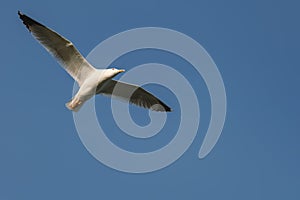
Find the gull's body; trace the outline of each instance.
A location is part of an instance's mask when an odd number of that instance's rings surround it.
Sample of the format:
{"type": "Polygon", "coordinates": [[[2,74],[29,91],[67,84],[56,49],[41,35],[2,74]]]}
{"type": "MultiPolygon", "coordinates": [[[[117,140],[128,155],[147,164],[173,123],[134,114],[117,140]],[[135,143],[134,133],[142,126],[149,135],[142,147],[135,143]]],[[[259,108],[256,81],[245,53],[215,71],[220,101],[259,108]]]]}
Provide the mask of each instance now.
{"type": "Polygon", "coordinates": [[[105,79],[102,75],[104,74],[104,71],[100,70],[96,70],[95,72],[90,74],[84,81],[81,85],[78,91],[74,97],[70,102],[66,103],[66,106],[71,110],[78,111],[81,106],[86,101],[96,94],[95,93],[98,84],[104,81],[105,81],[105,79]]]}
{"type": "Polygon", "coordinates": [[[102,94],[112,96],[149,109],[157,111],[172,111],[169,107],[153,95],[142,88],[138,86],[113,80],[112,78],[118,74],[126,70],[122,70],[113,68],[109,69],[97,69],[90,64],[79,52],[71,42],[54,31],[18,11],[20,18],[33,35],[46,49],[49,52],[57,59],[62,66],[74,79],[78,83],[80,87],[77,93],[72,100],[66,103],[67,108],[73,111],[78,111],[85,101],[86,101],[96,94],[102,94]]]}

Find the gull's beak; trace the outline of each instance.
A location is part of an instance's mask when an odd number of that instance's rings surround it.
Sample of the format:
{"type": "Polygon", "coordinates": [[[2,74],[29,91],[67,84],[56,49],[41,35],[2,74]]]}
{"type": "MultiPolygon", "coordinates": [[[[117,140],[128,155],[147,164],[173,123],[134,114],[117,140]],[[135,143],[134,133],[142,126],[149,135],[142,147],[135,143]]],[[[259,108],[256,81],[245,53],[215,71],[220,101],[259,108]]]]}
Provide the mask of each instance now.
{"type": "Polygon", "coordinates": [[[126,71],[124,69],[120,69],[119,72],[119,73],[124,72],[126,71]]]}

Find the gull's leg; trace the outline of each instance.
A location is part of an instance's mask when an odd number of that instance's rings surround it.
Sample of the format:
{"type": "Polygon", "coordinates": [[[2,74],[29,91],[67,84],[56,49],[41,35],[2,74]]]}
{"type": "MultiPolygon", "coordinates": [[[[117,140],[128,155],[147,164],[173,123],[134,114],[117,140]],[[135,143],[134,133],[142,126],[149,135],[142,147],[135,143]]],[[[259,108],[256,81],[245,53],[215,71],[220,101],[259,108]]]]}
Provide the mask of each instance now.
{"type": "Polygon", "coordinates": [[[70,110],[77,112],[81,107],[84,103],[86,101],[90,99],[95,93],[95,88],[92,87],[88,84],[83,84],[80,88],[77,93],[72,100],[67,103],[66,102],[66,107],[70,110]]]}
{"type": "Polygon", "coordinates": [[[70,110],[77,112],[83,104],[83,101],[79,99],[79,98],[75,96],[72,100],[67,103],[66,102],[66,107],[70,110]]]}

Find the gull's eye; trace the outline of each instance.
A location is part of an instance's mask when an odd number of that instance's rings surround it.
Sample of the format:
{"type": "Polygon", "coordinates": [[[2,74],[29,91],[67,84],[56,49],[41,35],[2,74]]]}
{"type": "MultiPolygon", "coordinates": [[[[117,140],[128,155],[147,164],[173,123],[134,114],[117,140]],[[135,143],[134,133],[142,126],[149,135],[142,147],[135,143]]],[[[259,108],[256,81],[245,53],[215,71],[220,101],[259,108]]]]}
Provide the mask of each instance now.
{"type": "Polygon", "coordinates": [[[112,68],[112,70],[115,70],[115,68],[112,68]]]}

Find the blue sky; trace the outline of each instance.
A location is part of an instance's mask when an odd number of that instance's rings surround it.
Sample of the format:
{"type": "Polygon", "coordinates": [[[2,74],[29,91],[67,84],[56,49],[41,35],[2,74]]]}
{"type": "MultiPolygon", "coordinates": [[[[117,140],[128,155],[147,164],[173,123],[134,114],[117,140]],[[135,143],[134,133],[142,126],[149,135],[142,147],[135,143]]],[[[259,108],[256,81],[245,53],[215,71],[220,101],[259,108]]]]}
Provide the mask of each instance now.
{"type": "MultiPolygon", "coordinates": [[[[203,1],[179,2],[171,1],[75,1],[71,3],[64,1],[31,1],[27,2],[14,0],[1,3],[1,48],[2,70],[0,82],[1,99],[0,154],[0,199],[14,200],[21,199],[135,199],[299,199],[300,174],[299,115],[300,111],[299,78],[299,59],[297,55],[300,43],[299,10],[299,2],[290,0],[286,1],[203,1]],[[210,114],[209,96],[202,79],[182,60],[171,55],[155,51],[136,52],[115,61],[115,65],[128,69],[132,66],[149,62],[163,62],[180,70],[185,65],[183,73],[193,84],[200,100],[201,114],[200,129],[192,145],[182,157],[167,168],[147,174],[130,174],[116,171],[105,166],[91,156],[81,142],[76,131],[71,112],[66,109],[64,105],[72,96],[73,81],[31,36],[18,19],[17,10],[21,11],[54,29],[72,41],[85,56],[99,43],[112,35],[133,28],[151,26],[170,28],[184,33],[198,41],[211,55],[218,67],[225,84],[228,102],[226,123],[219,141],[211,153],[203,160],[198,159],[197,154],[207,128],[210,114]]],[[[152,141],[140,142],[121,134],[109,119],[102,119],[106,127],[112,134],[108,136],[117,144],[132,151],[143,151],[152,150],[167,142],[173,136],[160,134],[152,141]]],[[[148,86],[149,90],[154,92],[172,106],[178,106],[171,93],[162,87],[148,86]]],[[[97,97],[98,117],[109,115],[109,111],[105,105],[109,105],[109,99],[97,97]]],[[[146,111],[132,107],[133,117],[140,124],[147,124],[146,111]]],[[[170,116],[175,122],[167,124],[166,132],[173,130],[178,120],[179,113],[170,116]]]]}

